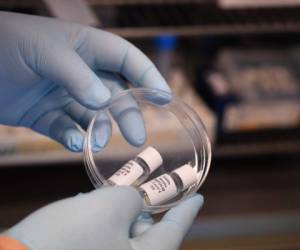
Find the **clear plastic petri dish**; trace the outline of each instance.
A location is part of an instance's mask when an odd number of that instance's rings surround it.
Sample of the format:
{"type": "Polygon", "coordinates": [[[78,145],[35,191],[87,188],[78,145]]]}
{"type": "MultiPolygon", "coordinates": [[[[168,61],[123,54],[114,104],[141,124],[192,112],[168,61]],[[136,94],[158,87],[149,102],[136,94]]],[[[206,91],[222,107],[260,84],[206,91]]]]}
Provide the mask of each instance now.
{"type": "Polygon", "coordinates": [[[131,185],[138,189],[144,200],[144,211],[152,213],[158,213],[169,209],[193,195],[201,186],[205,180],[209,171],[211,160],[211,145],[205,127],[197,114],[186,104],[178,98],[164,91],[141,88],[133,88],[121,92],[112,98],[109,104],[97,112],[88,127],[84,145],[84,160],[87,172],[91,181],[97,189],[105,185],[131,185]],[[109,137],[106,144],[101,147],[95,147],[96,139],[109,137]],[[132,140],[136,136],[142,138],[136,141],[132,140]]]}

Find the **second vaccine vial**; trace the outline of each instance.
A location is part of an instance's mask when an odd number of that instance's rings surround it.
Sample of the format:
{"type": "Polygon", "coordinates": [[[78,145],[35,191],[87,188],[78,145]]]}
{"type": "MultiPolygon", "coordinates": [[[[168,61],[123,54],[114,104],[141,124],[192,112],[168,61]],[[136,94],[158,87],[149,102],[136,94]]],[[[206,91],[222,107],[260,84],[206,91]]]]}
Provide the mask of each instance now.
{"type": "Polygon", "coordinates": [[[141,193],[144,198],[146,205],[158,205],[173,198],[181,192],[187,189],[193,185],[197,183],[197,176],[195,170],[188,164],[186,164],[176,169],[170,173],[163,174],[141,185],[139,189],[141,193]]]}

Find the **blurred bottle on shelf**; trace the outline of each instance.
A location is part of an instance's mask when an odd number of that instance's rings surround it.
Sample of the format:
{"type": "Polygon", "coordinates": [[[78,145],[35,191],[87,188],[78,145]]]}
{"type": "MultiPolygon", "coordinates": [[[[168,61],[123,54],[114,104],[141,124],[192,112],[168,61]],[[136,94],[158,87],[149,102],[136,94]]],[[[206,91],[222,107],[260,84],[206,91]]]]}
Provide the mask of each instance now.
{"type": "Polygon", "coordinates": [[[177,95],[181,97],[187,102],[187,99],[191,99],[190,95],[192,91],[193,92],[191,83],[187,76],[187,74],[185,66],[185,62],[184,58],[186,55],[181,52],[178,48],[178,39],[175,35],[169,34],[165,34],[167,35],[162,35],[155,38],[154,40],[156,52],[154,57],[154,61],[160,71],[167,81],[171,88],[173,92],[177,95]]]}
{"type": "Polygon", "coordinates": [[[170,34],[166,34],[156,37],[154,40],[155,49],[155,53],[153,57],[155,63],[159,70],[165,78],[170,86],[174,94],[179,97],[196,111],[203,121],[205,125],[211,140],[214,141],[215,137],[216,123],[216,118],[214,114],[202,100],[202,98],[197,94],[192,85],[191,81],[188,76],[184,58],[186,55],[180,52],[178,48],[178,40],[177,36],[170,34]]]}
{"type": "Polygon", "coordinates": [[[162,35],[154,38],[155,50],[156,52],[154,57],[154,61],[163,76],[168,80],[169,76],[170,76],[170,72],[175,66],[175,61],[178,60],[177,51],[176,49],[178,41],[176,36],[171,34],[165,34],[167,35],[162,35]]]}

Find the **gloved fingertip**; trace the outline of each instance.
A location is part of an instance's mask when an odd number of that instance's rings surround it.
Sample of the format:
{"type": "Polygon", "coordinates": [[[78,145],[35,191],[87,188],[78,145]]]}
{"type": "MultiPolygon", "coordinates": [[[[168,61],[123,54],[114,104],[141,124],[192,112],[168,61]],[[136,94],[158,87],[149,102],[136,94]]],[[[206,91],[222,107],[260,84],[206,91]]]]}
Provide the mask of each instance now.
{"type": "Polygon", "coordinates": [[[113,186],[112,188],[117,192],[121,195],[119,196],[126,197],[132,197],[134,199],[141,200],[142,203],[142,201],[141,196],[137,189],[133,187],[129,186],[113,186]]]}
{"type": "Polygon", "coordinates": [[[70,150],[74,152],[78,152],[82,151],[83,147],[83,143],[84,139],[82,134],[76,129],[68,129],[65,131],[64,132],[61,140],[62,144],[70,150]]]}
{"type": "Polygon", "coordinates": [[[149,100],[149,101],[159,105],[164,105],[170,103],[172,99],[172,93],[168,91],[162,91],[158,89],[155,90],[157,91],[153,90],[154,91],[149,91],[149,93],[144,95],[145,99],[149,100]]]}
{"type": "Polygon", "coordinates": [[[93,151],[97,151],[95,152],[102,150],[107,144],[111,136],[111,127],[109,124],[103,123],[105,124],[101,124],[99,128],[95,132],[92,137],[92,143],[93,151]]]}
{"type": "Polygon", "coordinates": [[[146,212],[142,212],[138,218],[137,220],[150,221],[154,222],[153,221],[153,219],[151,215],[149,214],[151,213],[146,212]]]}
{"type": "Polygon", "coordinates": [[[97,78],[98,79],[94,79],[94,82],[90,84],[90,87],[85,90],[84,91],[84,95],[82,99],[83,105],[89,108],[94,109],[98,109],[107,105],[111,98],[111,93],[109,89],[103,84],[101,80],[97,78]]]}
{"type": "Polygon", "coordinates": [[[167,82],[163,76],[155,69],[157,72],[158,73],[152,72],[151,74],[151,71],[148,77],[144,79],[148,82],[151,82],[152,80],[152,88],[155,88],[164,91],[168,93],[171,93],[171,90],[167,82]]]}
{"type": "Polygon", "coordinates": [[[193,207],[195,210],[199,210],[203,205],[204,201],[204,197],[203,196],[199,194],[195,194],[195,195],[185,201],[186,205],[187,206],[193,207]]]}
{"type": "Polygon", "coordinates": [[[130,209],[133,209],[133,206],[136,210],[138,207],[139,213],[137,214],[140,214],[142,207],[143,203],[142,201],[142,197],[138,190],[136,188],[129,186],[113,186],[113,194],[115,197],[115,198],[119,200],[118,203],[123,205],[123,209],[127,209],[130,207],[130,209]]]}
{"type": "Polygon", "coordinates": [[[161,76],[161,79],[159,83],[158,82],[159,86],[159,89],[169,93],[171,93],[171,89],[166,80],[161,76]]]}
{"type": "Polygon", "coordinates": [[[132,225],[130,231],[131,237],[135,237],[140,235],[142,234],[150,228],[151,228],[154,223],[154,221],[150,214],[145,212],[144,212],[139,215],[139,216],[132,225]]]}
{"type": "Polygon", "coordinates": [[[164,91],[168,93],[171,93],[171,90],[165,79],[163,77],[155,67],[154,67],[150,69],[152,70],[147,71],[143,78],[141,83],[140,84],[141,86],[152,89],[158,89],[164,91]]]}
{"type": "Polygon", "coordinates": [[[99,142],[95,142],[97,143],[93,143],[92,148],[93,152],[98,152],[100,151],[105,147],[101,145],[105,143],[99,142]]]}
{"type": "Polygon", "coordinates": [[[164,105],[170,103],[172,99],[172,94],[167,92],[160,92],[155,94],[154,94],[150,96],[149,95],[149,100],[150,100],[155,103],[159,105],[164,105]]]}
{"type": "Polygon", "coordinates": [[[143,205],[142,201],[142,197],[141,195],[136,188],[128,186],[114,186],[112,190],[111,196],[115,201],[115,206],[119,206],[122,211],[122,212],[119,216],[120,224],[122,224],[122,220],[124,222],[127,229],[130,229],[130,225],[131,227],[133,220],[134,222],[140,213],[141,213],[143,205]]]}
{"type": "Polygon", "coordinates": [[[139,111],[134,109],[126,111],[121,115],[120,115],[118,119],[118,123],[123,135],[128,142],[134,146],[139,147],[143,145],[145,143],[146,139],[146,132],[143,119],[139,111]]]}

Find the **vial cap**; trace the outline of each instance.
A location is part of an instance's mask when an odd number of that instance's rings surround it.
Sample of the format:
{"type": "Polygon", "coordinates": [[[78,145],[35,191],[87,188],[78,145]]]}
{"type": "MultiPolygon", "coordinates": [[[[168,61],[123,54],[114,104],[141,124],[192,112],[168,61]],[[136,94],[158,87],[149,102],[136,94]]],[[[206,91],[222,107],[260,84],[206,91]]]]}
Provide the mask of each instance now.
{"type": "Polygon", "coordinates": [[[138,157],[143,159],[146,162],[150,169],[150,173],[151,173],[159,167],[163,162],[163,160],[160,154],[155,148],[151,147],[147,147],[147,148],[143,150],[139,155],[138,153],[138,157]]]}
{"type": "Polygon", "coordinates": [[[186,164],[182,166],[173,171],[173,173],[176,173],[180,178],[183,184],[183,189],[185,189],[189,188],[189,187],[197,182],[197,175],[195,171],[190,164],[186,164]]]}

